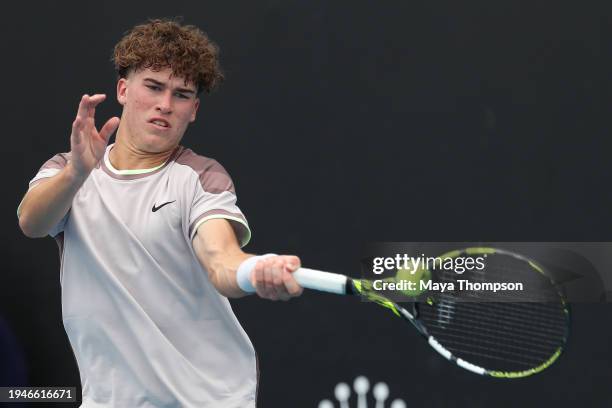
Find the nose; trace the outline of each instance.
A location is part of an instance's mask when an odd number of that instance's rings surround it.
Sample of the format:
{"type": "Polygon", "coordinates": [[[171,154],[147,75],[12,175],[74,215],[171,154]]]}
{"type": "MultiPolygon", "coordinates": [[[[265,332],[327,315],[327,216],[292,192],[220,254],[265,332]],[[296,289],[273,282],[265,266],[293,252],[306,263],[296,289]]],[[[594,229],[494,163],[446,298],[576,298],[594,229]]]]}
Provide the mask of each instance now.
{"type": "Polygon", "coordinates": [[[168,114],[172,112],[172,93],[170,92],[162,92],[157,102],[156,109],[159,112],[164,114],[168,114]]]}

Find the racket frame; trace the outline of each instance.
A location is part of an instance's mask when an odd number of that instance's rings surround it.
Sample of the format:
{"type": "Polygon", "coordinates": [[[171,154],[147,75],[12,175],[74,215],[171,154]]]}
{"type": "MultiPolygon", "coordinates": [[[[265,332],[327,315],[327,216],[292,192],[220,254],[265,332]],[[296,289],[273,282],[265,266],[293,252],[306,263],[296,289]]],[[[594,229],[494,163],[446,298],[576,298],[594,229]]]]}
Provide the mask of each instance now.
{"type": "MultiPolygon", "coordinates": [[[[419,302],[412,302],[412,312],[393,301],[382,297],[373,302],[390,309],[393,313],[411,323],[426,340],[431,347],[442,356],[462,368],[479,375],[496,378],[509,379],[524,378],[541,372],[550,366],[559,359],[567,343],[570,327],[570,308],[562,293],[558,292],[564,309],[566,320],[566,327],[563,342],[547,360],[535,367],[520,371],[508,371],[490,370],[471,363],[454,355],[451,351],[446,348],[432,335],[428,331],[425,325],[419,319],[419,302]]],[[[362,280],[354,279],[344,275],[305,268],[301,268],[293,274],[302,287],[340,295],[348,295],[363,296],[362,280]]],[[[439,256],[441,258],[452,258],[464,255],[499,254],[511,256],[526,262],[535,270],[550,280],[551,284],[555,285],[554,281],[540,264],[522,255],[507,250],[487,247],[471,247],[458,250],[451,251],[439,256]]]]}

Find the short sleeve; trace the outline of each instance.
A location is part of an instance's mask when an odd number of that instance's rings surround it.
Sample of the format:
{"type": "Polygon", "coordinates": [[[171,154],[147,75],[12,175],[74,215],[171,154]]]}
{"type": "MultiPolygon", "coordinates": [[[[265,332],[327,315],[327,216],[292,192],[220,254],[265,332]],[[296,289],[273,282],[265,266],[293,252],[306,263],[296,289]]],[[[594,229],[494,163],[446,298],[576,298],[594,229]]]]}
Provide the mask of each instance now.
{"type": "MultiPolygon", "coordinates": [[[[69,153],[58,153],[50,159],[46,161],[38,171],[34,178],[29,181],[28,191],[37,186],[42,181],[47,178],[53,177],[63,169],[69,161],[70,155],[69,153]]],[[[65,229],[64,227],[70,213],[69,210],[66,215],[50,230],[49,235],[54,237],[65,229]]],[[[19,218],[21,204],[20,202],[17,211],[17,215],[19,218]]]]}
{"type": "Polygon", "coordinates": [[[245,246],[250,241],[251,233],[247,220],[237,205],[237,198],[232,180],[226,170],[215,160],[196,155],[189,150],[186,159],[184,154],[178,161],[190,166],[197,176],[189,209],[189,237],[192,241],[199,226],[210,219],[227,219],[233,227],[241,247],[245,246]]]}

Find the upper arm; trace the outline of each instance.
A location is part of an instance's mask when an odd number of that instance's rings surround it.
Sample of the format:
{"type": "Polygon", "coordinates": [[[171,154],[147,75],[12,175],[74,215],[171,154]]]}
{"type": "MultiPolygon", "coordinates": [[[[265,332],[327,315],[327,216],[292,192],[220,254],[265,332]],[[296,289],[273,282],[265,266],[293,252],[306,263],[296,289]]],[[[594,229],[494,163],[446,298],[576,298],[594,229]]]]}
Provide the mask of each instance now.
{"type": "Polygon", "coordinates": [[[48,180],[46,177],[45,179],[41,179],[31,183],[28,189],[22,198],[18,206],[17,211],[17,216],[19,219],[21,211],[21,208],[32,189],[48,180]]]}
{"type": "MultiPolygon", "coordinates": [[[[48,217],[50,212],[44,209],[45,203],[49,202],[44,198],[47,190],[45,186],[49,182],[57,175],[57,171],[55,174],[34,179],[29,185],[29,189],[24,195],[17,208],[16,212],[20,228],[27,237],[34,238],[41,238],[48,235],[54,237],[58,234],[63,231],[70,213],[70,208],[68,208],[57,217],[61,217],[58,221],[44,229],[38,229],[36,233],[31,230],[32,224],[32,219],[37,219],[39,223],[42,217],[48,217]],[[35,213],[34,218],[30,217],[33,209],[35,213]],[[41,195],[38,190],[44,190],[41,195]],[[43,203],[43,208],[41,211],[41,203],[43,203]]],[[[52,186],[50,191],[54,191],[52,186]]],[[[40,225],[35,221],[35,225],[40,225]]]]}
{"type": "Polygon", "coordinates": [[[36,187],[48,181],[62,170],[68,162],[70,158],[70,153],[60,153],[55,155],[44,163],[40,168],[34,177],[30,181],[28,185],[28,189],[22,198],[17,209],[17,217],[20,218],[21,209],[22,205],[26,202],[30,192],[36,187]]]}
{"type": "Polygon", "coordinates": [[[217,218],[208,220],[200,224],[195,235],[192,240],[194,251],[201,264],[210,272],[216,269],[217,264],[229,262],[236,257],[241,258],[244,254],[241,249],[234,230],[227,219],[217,218]]]}
{"type": "Polygon", "coordinates": [[[247,294],[238,287],[236,276],[237,269],[244,260],[251,256],[242,252],[233,229],[228,221],[224,219],[211,219],[201,224],[198,229],[193,241],[194,250],[198,259],[208,274],[209,280],[221,294],[227,297],[241,297],[247,294]]]}

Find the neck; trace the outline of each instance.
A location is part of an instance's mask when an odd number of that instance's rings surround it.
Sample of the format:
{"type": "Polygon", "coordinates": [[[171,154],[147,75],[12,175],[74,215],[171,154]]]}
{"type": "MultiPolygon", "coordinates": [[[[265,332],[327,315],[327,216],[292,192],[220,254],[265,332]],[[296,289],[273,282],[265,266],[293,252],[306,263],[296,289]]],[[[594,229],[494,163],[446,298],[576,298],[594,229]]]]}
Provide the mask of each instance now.
{"type": "Polygon", "coordinates": [[[109,159],[113,167],[118,170],[127,170],[148,169],[157,167],[166,162],[173,152],[175,148],[175,146],[169,150],[160,152],[152,152],[146,151],[138,147],[122,132],[117,132],[115,143],[109,154],[109,159]]]}

